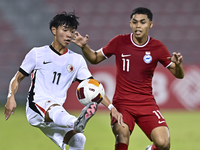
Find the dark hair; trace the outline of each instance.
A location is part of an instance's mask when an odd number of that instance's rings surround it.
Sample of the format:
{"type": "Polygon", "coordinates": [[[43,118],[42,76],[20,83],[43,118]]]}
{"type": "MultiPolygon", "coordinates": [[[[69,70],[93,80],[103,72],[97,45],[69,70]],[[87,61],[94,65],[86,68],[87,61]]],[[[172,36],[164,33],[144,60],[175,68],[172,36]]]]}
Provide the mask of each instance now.
{"type": "Polygon", "coordinates": [[[131,14],[130,17],[131,20],[132,18],[132,16],[136,14],[143,14],[147,15],[147,16],[151,22],[153,20],[153,16],[152,12],[148,9],[143,7],[139,7],[135,9],[134,9],[131,14]]]}
{"type": "Polygon", "coordinates": [[[50,31],[52,27],[58,28],[60,26],[65,25],[71,27],[75,29],[77,29],[77,26],[79,25],[79,21],[78,23],[77,19],[80,18],[75,15],[75,12],[71,12],[67,13],[64,11],[62,13],[58,14],[53,18],[51,20],[49,24],[50,31]]]}

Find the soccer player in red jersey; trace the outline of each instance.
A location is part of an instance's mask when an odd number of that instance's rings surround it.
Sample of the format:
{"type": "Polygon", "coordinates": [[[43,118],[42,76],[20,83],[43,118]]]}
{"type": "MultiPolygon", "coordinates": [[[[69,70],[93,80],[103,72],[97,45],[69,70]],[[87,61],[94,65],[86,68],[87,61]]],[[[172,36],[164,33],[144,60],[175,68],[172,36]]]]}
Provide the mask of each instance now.
{"type": "Polygon", "coordinates": [[[113,103],[108,107],[110,108],[114,107],[122,114],[125,125],[124,127],[116,123],[115,119],[111,117],[112,130],[116,138],[115,150],[128,150],[129,139],[136,123],[153,143],[153,145],[148,146],[146,150],[170,150],[170,136],[168,127],[164,118],[161,113],[152,93],[152,78],[158,62],[159,62],[165,67],[177,78],[182,79],[184,76],[184,71],[182,65],[183,58],[181,54],[174,52],[172,57],[166,47],[158,40],[154,39],[148,35],[149,29],[153,27],[153,23],[152,20],[153,16],[150,10],[146,8],[140,7],[133,10],[130,16],[130,26],[133,32],[129,34],[119,35],[115,36],[108,44],[99,50],[95,51],[90,48],[87,44],[88,38],[88,34],[84,37],[77,32],[76,37],[73,42],[82,48],[82,50],[87,59],[93,64],[97,64],[115,54],[116,60],[117,72],[115,93],[113,99],[113,103]]]}

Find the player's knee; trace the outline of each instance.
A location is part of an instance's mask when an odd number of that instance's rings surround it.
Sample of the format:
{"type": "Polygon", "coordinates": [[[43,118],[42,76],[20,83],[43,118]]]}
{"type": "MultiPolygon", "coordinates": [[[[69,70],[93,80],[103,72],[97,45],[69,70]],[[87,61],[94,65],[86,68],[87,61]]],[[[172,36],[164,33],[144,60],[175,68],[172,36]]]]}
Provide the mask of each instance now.
{"type": "Polygon", "coordinates": [[[154,144],[161,150],[169,150],[170,148],[170,140],[168,139],[169,138],[165,139],[160,138],[158,139],[157,140],[154,144]]]}
{"type": "Polygon", "coordinates": [[[72,115],[71,115],[61,106],[55,106],[53,107],[48,111],[49,115],[49,117],[53,122],[59,126],[64,127],[73,127],[74,123],[74,122],[76,119],[76,117],[72,115]]]}
{"type": "Polygon", "coordinates": [[[114,124],[113,128],[113,132],[115,135],[117,144],[118,143],[124,143],[128,144],[129,142],[130,133],[129,129],[127,125],[125,125],[125,128],[121,127],[117,124],[114,124]]]}
{"type": "Polygon", "coordinates": [[[121,142],[128,141],[129,139],[129,134],[128,134],[125,132],[118,132],[120,133],[116,134],[116,137],[117,141],[121,142]],[[123,140],[124,141],[122,141],[122,140],[123,140]]]}
{"type": "Polygon", "coordinates": [[[169,150],[170,148],[170,142],[164,142],[161,146],[161,148],[159,149],[164,150],[169,150]]]}
{"type": "Polygon", "coordinates": [[[82,133],[78,133],[76,134],[69,140],[68,144],[70,148],[68,149],[71,150],[80,150],[84,149],[85,141],[86,143],[86,138],[84,134],[82,133]]]}
{"type": "Polygon", "coordinates": [[[154,129],[153,130],[151,134],[151,138],[153,141],[156,147],[157,147],[161,150],[169,150],[170,148],[170,138],[169,131],[167,127],[158,127],[154,129]]]}

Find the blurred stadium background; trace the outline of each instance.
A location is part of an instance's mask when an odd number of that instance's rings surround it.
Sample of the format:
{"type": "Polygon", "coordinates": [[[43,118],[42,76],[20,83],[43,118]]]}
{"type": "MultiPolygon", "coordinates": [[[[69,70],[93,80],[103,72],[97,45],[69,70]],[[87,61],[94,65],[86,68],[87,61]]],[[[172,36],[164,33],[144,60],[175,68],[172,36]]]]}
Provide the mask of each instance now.
{"type": "MultiPolygon", "coordinates": [[[[0,104],[5,105],[7,95],[9,82],[18,69],[26,53],[32,48],[36,46],[49,45],[53,41],[53,37],[49,29],[48,23],[54,15],[63,11],[69,12],[75,10],[80,22],[78,30],[82,35],[88,34],[90,36],[89,41],[90,48],[98,49],[107,44],[111,38],[118,34],[130,33],[129,20],[131,11],[135,8],[140,6],[147,7],[153,12],[154,16],[153,20],[154,25],[150,32],[150,36],[163,42],[167,47],[171,53],[175,51],[183,54],[184,58],[185,78],[181,80],[174,79],[163,67],[158,67],[154,79],[154,91],[157,100],[161,108],[174,109],[198,110],[200,107],[200,51],[200,0],[173,0],[168,1],[152,0],[108,0],[51,0],[15,0],[11,1],[5,0],[1,0],[0,3],[0,54],[0,68],[1,72],[0,77],[1,82],[0,87],[0,104]]],[[[105,61],[95,67],[88,62],[88,65],[95,77],[104,83],[108,96],[112,99],[115,83],[115,58],[111,56],[111,59],[105,61]]],[[[28,76],[22,83],[16,96],[19,105],[25,104],[27,92],[30,84],[30,80],[28,76]]],[[[68,47],[78,53],[82,52],[76,45],[72,44],[68,47]]],[[[75,98],[75,90],[73,87],[69,95],[70,101],[75,98]]],[[[73,109],[76,104],[72,105],[65,104],[66,108],[73,109]]]]}
{"type": "MultiPolygon", "coordinates": [[[[184,58],[185,78],[181,80],[176,79],[165,69],[160,64],[156,70],[153,82],[155,97],[161,109],[165,109],[163,113],[170,127],[172,138],[172,149],[176,150],[183,149],[199,149],[199,128],[200,90],[200,17],[200,0],[170,0],[166,1],[162,0],[0,0],[0,71],[0,87],[1,133],[0,139],[1,143],[0,149],[13,149],[17,150],[28,149],[54,149],[58,148],[38,130],[34,129],[26,122],[24,104],[25,106],[27,92],[30,84],[30,77],[26,78],[21,84],[16,97],[17,102],[19,107],[14,116],[6,123],[3,119],[3,111],[7,95],[9,82],[18,69],[26,53],[35,46],[49,45],[53,41],[53,37],[49,29],[49,21],[54,15],[63,11],[69,12],[75,10],[80,22],[78,30],[82,35],[89,34],[89,46],[94,49],[98,49],[107,44],[110,39],[118,34],[130,33],[129,22],[129,18],[131,11],[135,8],[140,6],[147,7],[153,12],[154,16],[153,20],[154,25],[150,32],[150,36],[163,42],[167,47],[171,53],[175,51],[183,53],[184,58]],[[16,144],[9,144],[12,140],[16,144]]],[[[98,114],[88,125],[85,133],[88,140],[85,147],[89,150],[98,149],[99,139],[104,139],[105,143],[101,145],[103,149],[113,149],[114,139],[109,126],[109,117],[108,112],[102,105],[101,110],[106,113],[98,114]],[[97,137],[92,134],[99,132],[97,137]],[[98,126],[98,131],[95,126],[98,126]]],[[[115,83],[115,58],[111,56],[111,59],[107,60],[96,66],[92,65],[88,62],[89,67],[95,78],[103,82],[108,96],[112,99],[115,83]]],[[[131,141],[130,149],[145,149],[149,141],[140,131],[136,129],[131,141]]],[[[68,98],[64,106],[71,111],[84,107],[76,101],[75,90],[77,83],[73,84],[68,93],[68,98]]],[[[80,49],[76,45],[72,44],[68,47],[78,53],[82,54],[80,49]]]]}

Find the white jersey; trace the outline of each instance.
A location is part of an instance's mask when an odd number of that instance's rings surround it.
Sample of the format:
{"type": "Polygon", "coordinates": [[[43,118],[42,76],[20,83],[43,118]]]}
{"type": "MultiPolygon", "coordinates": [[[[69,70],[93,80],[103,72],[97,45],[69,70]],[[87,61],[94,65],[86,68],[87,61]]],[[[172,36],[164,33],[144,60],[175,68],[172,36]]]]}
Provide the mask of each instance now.
{"type": "Polygon", "coordinates": [[[44,46],[40,47],[34,48],[27,54],[20,67],[19,71],[27,76],[31,73],[31,85],[29,91],[28,99],[29,105],[34,111],[38,112],[36,106],[46,111],[47,107],[44,107],[44,102],[53,101],[58,104],[63,105],[66,99],[68,89],[74,80],[83,80],[88,78],[92,76],[83,57],[79,54],[75,53],[68,49],[66,53],[62,54],[62,55],[58,52],[51,46],[44,46]]]}

